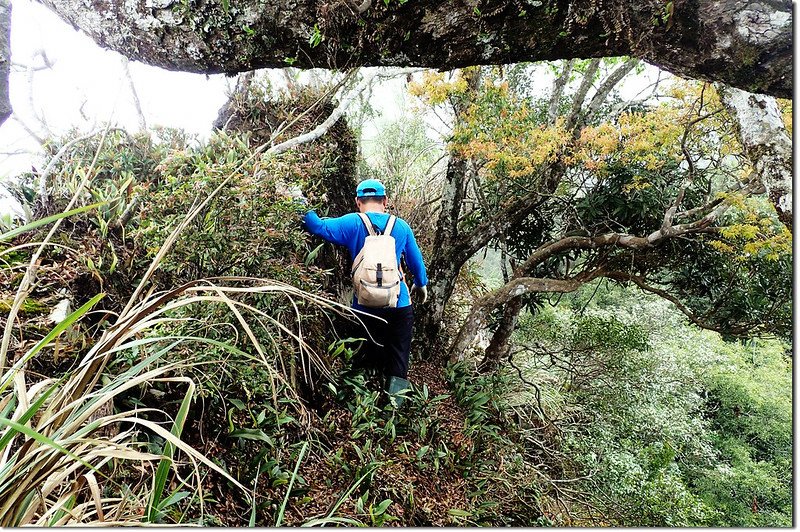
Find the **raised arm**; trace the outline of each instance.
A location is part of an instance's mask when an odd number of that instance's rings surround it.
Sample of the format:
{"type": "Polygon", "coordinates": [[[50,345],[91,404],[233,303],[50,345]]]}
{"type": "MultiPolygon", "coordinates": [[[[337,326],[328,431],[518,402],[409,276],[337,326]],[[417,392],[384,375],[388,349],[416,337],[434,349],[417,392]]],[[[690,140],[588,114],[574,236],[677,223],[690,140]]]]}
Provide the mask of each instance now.
{"type": "Polygon", "coordinates": [[[305,215],[303,221],[304,226],[309,232],[335,244],[346,246],[350,239],[350,235],[352,231],[352,217],[347,215],[335,218],[329,218],[323,219],[318,216],[316,212],[312,210],[305,215]]]}

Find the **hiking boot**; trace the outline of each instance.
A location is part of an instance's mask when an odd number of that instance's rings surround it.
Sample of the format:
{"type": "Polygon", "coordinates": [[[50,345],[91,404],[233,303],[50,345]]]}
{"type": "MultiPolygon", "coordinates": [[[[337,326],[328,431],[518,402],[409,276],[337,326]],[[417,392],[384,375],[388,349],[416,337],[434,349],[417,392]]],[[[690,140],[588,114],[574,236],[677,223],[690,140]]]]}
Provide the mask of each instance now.
{"type": "Polygon", "coordinates": [[[404,402],[406,393],[410,391],[410,383],[408,380],[398,377],[392,376],[388,378],[387,391],[389,398],[389,402],[392,407],[396,409],[400,408],[404,402]]]}

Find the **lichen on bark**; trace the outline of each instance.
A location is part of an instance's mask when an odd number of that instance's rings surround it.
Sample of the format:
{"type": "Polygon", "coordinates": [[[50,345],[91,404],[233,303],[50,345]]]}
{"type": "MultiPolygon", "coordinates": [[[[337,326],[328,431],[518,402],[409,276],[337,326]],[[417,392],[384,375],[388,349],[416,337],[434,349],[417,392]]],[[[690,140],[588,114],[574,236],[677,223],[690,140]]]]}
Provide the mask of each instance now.
{"type": "Polygon", "coordinates": [[[753,94],[735,88],[718,85],[721,100],[735,121],[737,133],[746,153],[761,181],[782,222],[791,230],[793,225],[792,192],[793,169],[792,164],[792,141],[784,125],[777,103],[774,98],[768,96],[753,94]]]}
{"type": "Polygon", "coordinates": [[[662,0],[567,0],[540,2],[502,0],[487,0],[478,4],[453,0],[418,0],[406,2],[373,2],[363,11],[350,0],[321,3],[308,0],[246,0],[228,4],[212,0],[184,3],[171,0],[152,0],[148,2],[84,2],[77,0],[39,0],[101,44],[133,59],[165,68],[205,73],[234,72],[291,65],[303,68],[319,67],[339,69],[355,66],[420,66],[445,69],[481,64],[503,64],[524,61],[633,55],[679,75],[723,82],[752,91],[788,98],[792,90],[792,4],[787,0],[674,0],[669,11],[662,0]],[[315,26],[325,34],[321,43],[310,39],[315,26]]]}

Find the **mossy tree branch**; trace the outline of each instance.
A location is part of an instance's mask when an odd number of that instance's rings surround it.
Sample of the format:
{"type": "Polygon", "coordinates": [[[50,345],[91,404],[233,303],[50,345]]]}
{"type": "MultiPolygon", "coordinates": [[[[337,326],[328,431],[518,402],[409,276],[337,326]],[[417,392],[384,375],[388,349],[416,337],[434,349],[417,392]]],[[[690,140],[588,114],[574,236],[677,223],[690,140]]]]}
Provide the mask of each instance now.
{"type": "Polygon", "coordinates": [[[505,0],[425,0],[354,3],[347,0],[320,2],[308,0],[245,0],[233,3],[210,0],[187,3],[170,0],[147,2],[87,2],[80,0],[39,0],[102,45],[133,59],[168,69],[207,73],[238,72],[267,67],[297,66],[340,69],[358,66],[416,66],[449,69],[472,65],[628,55],[639,58],[681,76],[722,82],[751,91],[789,98],[792,91],[792,3],[787,0],[669,0],[550,0],[533,2],[505,0]]]}

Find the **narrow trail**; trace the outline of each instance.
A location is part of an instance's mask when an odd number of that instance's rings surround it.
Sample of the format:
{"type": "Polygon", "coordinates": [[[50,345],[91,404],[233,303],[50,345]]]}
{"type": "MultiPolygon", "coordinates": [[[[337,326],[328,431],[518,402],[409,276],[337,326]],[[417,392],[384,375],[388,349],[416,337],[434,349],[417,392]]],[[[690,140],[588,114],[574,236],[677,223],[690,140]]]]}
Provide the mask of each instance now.
{"type": "Polygon", "coordinates": [[[335,405],[327,417],[329,425],[320,431],[326,442],[311,453],[299,470],[308,488],[301,500],[293,502],[291,510],[287,512],[286,523],[298,525],[312,518],[332,515],[356,519],[370,526],[380,525],[413,526],[455,524],[449,510],[467,508],[468,487],[458,466],[460,461],[469,454],[471,443],[463,432],[465,417],[452,396],[441,366],[425,361],[412,364],[408,379],[422,390],[423,383],[428,389],[428,404],[423,406],[427,418],[422,425],[416,411],[407,413],[406,419],[387,418],[386,414],[375,413],[381,420],[373,431],[353,437],[353,415],[344,404],[335,405]],[[395,518],[377,522],[371,518],[368,505],[360,505],[357,499],[369,490],[368,500],[381,501],[392,500],[385,513],[395,518]],[[451,454],[437,465],[425,459],[440,449],[443,442],[451,454]],[[395,439],[388,436],[386,426],[391,421],[397,422],[395,439]],[[448,396],[432,401],[436,396],[448,396]]]}

